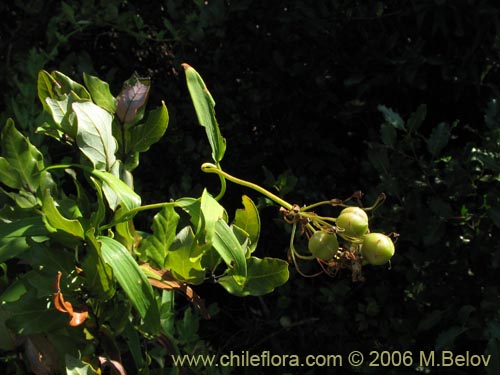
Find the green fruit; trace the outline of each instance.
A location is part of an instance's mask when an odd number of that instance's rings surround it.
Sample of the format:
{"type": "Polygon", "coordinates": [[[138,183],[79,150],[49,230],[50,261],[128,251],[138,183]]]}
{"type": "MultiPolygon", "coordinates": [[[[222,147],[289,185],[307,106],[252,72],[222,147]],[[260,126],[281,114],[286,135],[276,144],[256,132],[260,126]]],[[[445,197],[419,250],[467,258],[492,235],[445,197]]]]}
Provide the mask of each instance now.
{"type": "Polygon", "coordinates": [[[343,234],[352,237],[361,237],[367,233],[368,229],[368,217],[365,211],[358,207],[348,207],[341,211],[339,215],[336,220],[337,227],[344,229],[343,234]]]}
{"type": "Polygon", "coordinates": [[[323,260],[330,260],[337,253],[339,246],[338,242],[337,237],[334,233],[329,233],[321,230],[315,232],[310,238],[308,244],[308,248],[312,255],[323,260]]]}
{"type": "Polygon", "coordinates": [[[381,265],[387,263],[391,259],[394,254],[395,250],[394,244],[391,238],[381,233],[371,233],[364,236],[364,241],[361,248],[361,253],[363,257],[369,264],[374,265],[381,265]]]}

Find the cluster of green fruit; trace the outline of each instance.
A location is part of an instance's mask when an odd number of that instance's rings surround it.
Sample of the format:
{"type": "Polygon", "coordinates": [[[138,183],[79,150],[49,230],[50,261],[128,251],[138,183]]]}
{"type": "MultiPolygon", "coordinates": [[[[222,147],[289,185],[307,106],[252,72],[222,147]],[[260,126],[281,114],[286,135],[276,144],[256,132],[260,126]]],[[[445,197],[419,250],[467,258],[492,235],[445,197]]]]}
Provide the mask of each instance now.
{"type": "Polygon", "coordinates": [[[339,250],[339,243],[337,235],[341,237],[348,243],[356,245],[364,263],[374,265],[382,265],[388,262],[394,254],[395,250],[394,243],[390,237],[381,233],[369,233],[368,217],[365,211],[359,207],[351,206],[342,210],[336,220],[336,226],[332,227],[327,230],[321,229],[316,231],[310,236],[308,244],[308,249],[314,257],[327,261],[331,260],[336,256],[339,250]]]}

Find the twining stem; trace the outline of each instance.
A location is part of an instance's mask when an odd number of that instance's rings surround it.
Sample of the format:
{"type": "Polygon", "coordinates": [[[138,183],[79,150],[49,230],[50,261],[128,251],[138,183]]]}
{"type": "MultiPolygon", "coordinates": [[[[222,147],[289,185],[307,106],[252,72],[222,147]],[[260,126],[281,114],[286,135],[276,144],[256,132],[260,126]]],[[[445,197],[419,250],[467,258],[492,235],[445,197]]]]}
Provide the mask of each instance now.
{"type": "MultiPolygon", "coordinates": [[[[221,189],[219,193],[215,198],[215,200],[219,201],[224,195],[226,190],[226,181],[224,177],[224,176],[219,174],[219,178],[221,183],[221,189]]],[[[220,165],[221,164],[217,163],[216,168],[219,170],[221,170],[220,165]]]]}
{"type": "Polygon", "coordinates": [[[206,173],[214,173],[220,176],[222,176],[226,179],[232,182],[252,189],[258,192],[272,200],[276,203],[288,210],[292,209],[293,205],[285,201],[279,197],[265,189],[256,184],[235,177],[222,170],[215,165],[211,163],[204,163],[201,167],[202,171],[206,173]]]}

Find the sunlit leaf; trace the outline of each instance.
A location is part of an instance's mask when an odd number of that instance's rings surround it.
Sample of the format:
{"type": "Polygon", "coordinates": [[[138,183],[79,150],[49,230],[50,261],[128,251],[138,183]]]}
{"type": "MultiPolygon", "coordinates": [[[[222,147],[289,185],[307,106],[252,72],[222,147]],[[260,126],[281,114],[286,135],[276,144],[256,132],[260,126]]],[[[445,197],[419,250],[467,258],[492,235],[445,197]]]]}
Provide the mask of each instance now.
{"type": "Polygon", "coordinates": [[[141,197],[130,187],[124,182],[112,174],[107,172],[93,169],[92,175],[102,182],[102,189],[110,208],[114,210],[120,205],[129,210],[140,206],[141,202],[141,197]]]}
{"type": "Polygon", "coordinates": [[[116,159],[115,154],[117,147],[117,143],[112,134],[112,115],[108,112],[100,107],[90,102],[76,102],[71,105],[76,115],[78,123],[76,140],[79,148],[97,169],[109,171],[113,165],[116,159]]]}
{"type": "Polygon", "coordinates": [[[94,103],[108,111],[111,114],[115,113],[117,105],[117,101],[115,97],[111,94],[108,83],[103,81],[97,77],[84,73],[83,76],[84,81],[89,91],[91,96],[94,103]]]}
{"type": "Polygon", "coordinates": [[[43,206],[44,218],[51,228],[55,229],[57,232],[61,232],[66,234],[80,239],[84,239],[84,230],[79,220],[75,219],[69,219],[63,216],[57,207],[56,202],[52,197],[48,191],[46,191],[43,197],[43,206]]]}
{"type": "Polygon", "coordinates": [[[30,191],[35,192],[39,184],[39,176],[40,172],[44,167],[43,157],[39,150],[31,144],[29,140],[16,129],[13,120],[9,119],[6,123],[1,132],[0,137],[1,154],[0,161],[1,170],[0,175],[0,181],[10,187],[16,189],[23,187],[30,191]]]}
{"type": "Polygon", "coordinates": [[[149,80],[142,80],[137,77],[133,77],[130,81],[126,83],[119,96],[116,110],[116,114],[122,123],[128,123],[135,119],[135,120],[140,109],[144,107],[148,98],[150,89],[149,80]]]}
{"type": "Polygon", "coordinates": [[[74,93],[79,99],[91,99],[90,95],[86,88],[82,85],[73,80],[64,74],[58,71],[54,71],[51,75],[55,80],[58,83],[52,87],[54,87],[54,92],[58,94],[58,95],[74,93]]]}
{"type": "Polygon", "coordinates": [[[145,239],[141,242],[141,247],[149,259],[160,268],[164,267],[166,258],[169,252],[169,248],[176,238],[176,230],[180,216],[175,211],[174,206],[166,206],[159,212],[153,218],[152,230],[153,234],[145,239]]]}
{"type": "Polygon", "coordinates": [[[205,319],[210,319],[210,313],[206,310],[204,302],[194,290],[185,282],[181,282],[174,278],[170,271],[166,270],[159,270],[152,268],[149,264],[145,263],[140,266],[148,277],[153,286],[165,290],[173,290],[185,296],[198,309],[205,319]]]}
{"type": "Polygon", "coordinates": [[[249,236],[249,242],[248,249],[252,252],[256,249],[260,234],[260,218],[258,210],[256,206],[252,200],[248,196],[244,195],[242,197],[242,201],[244,208],[236,210],[235,218],[233,224],[244,230],[249,236]]]}
{"type": "Polygon", "coordinates": [[[78,326],[84,323],[88,316],[88,311],[75,311],[71,303],[65,300],[63,294],[60,289],[60,281],[62,274],[61,272],[58,272],[55,285],[56,291],[53,295],[54,306],[57,310],[61,312],[66,313],[70,316],[69,326],[78,326]]]}
{"type": "Polygon", "coordinates": [[[226,141],[222,136],[215,115],[215,102],[207,88],[203,80],[196,70],[187,64],[182,64],[185,71],[187,85],[195,108],[199,124],[204,127],[212,150],[212,157],[215,162],[221,161],[224,155],[226,147],[226,141]]]}
{"type": "Polygon", "coordinates": [[[232,276],[233,270],[229,271],[226,276],[222,277],[217,281],[227,290],[232,294],[239,296],[245,296],[249,295],[258,296],[272,292],[277,287],[283,285],[289,278],[288,263],[282,259],[268,258],[260,259],[252,256],[248,261],[247,276],[243,284],[237,283],[232,276]]]}
{"type": "Polygon", "coordinates": [[[132,304],[139,313],[140,317],[144,319],[145,329],[153,333],[159,331],[159,313],[152,288],[147,278],[141,270],[137,263],[128,250],[121,244],[112,238],[101,236],[96,239],[101,243],[101,250],[104,260],[112,267],[114,276],[127,295],[132,304]]]}
{"type": "Polygon", "coordinates": [[[159,141],[164,134],[168,126],[169,120],[169,115],[164,102],[162,102],[162,106],[160,108],[150,111],[145,123],[134,126],[130,131],[130,140],[127,146],[126,152],[144,152],[148,150],[151,145],[159,141]]]}
{"type": "Polygon", "coordinates": [[[236,237],[229,225],[221,218],[216,222],[215,233],[213,240],[213,246],[217,251],[227,265],[232,270],[231,274],[237,284],[243,284],[247,276],[247,266],[245,254],[245,251],[236,237]]]}
{"type": "Polygon", "coordinates": [[[103,258],[100,246],[93,234],[92,230],[90,230],[86,233],[87,247],[87,253],[82,262],[82,267],[85,273],[86,286],[92,294],[96,296],[101,300],[107,300],[113,296],[115,292],[115,288],[113,276],[113,271],[110,265],[106,264],[103,258]]]}
{"type": "Polygon", "coordinates": [[[204,267],[201,264],[201,256],[204,251],[208,250],[209,247],[197,244],[191,227],[187,226],[177,233],[175,240],[171,245],[165,261],[165,268],[169,269],[177,280],[195,284],[199,284],[204,281],[205,273],[204,267]]]}

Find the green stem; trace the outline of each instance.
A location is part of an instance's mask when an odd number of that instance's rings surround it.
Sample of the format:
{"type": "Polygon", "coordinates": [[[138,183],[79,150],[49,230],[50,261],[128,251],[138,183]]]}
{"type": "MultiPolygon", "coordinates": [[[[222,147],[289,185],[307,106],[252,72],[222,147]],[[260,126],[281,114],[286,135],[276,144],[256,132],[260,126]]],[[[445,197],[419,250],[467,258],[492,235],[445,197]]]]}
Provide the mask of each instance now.
{"type": "Polygon", "coordinates": [[[237,178],[225,172],[219,168],[215,165],[210,163],[204,163],[201,167],[202,171],[206,173],[214,173],[219,175],[232,182],[252,189],[258,192],[272,200],[276,203],[285,208],[289,210],[293,208],[293,205],[285,201],[279,197],[265,189],[256,184],[237,178]]]}
{"type": "Polygon", "coordinates": [[[162,202],[146,205],[140,206],[125,212],[126,213],[115,221],[114,219],[111,223],[99,227],[100,230],[108,229],[112,227],[121,222],[130,220],[134,216],[138,213],[143,211],[155,209],[160,209],[167,206],[176,204],[176,202],[162,202]]]}
{"type": "Polygon", "coordinates": [[[302,208],[301,211],[308,211],[319,206],[324,205],[332,205],[332,200],[327,200],[329,201],[324,201],[318,202],[302,208]]]}
{"type": "MultiPolygon", "coordinates": [[[[226,181],[224,176],[219,174],[219,178],[221,183],[221,189],[219,193],[215,198],[215,200],[219,201],[224,196],[226,189],[226,181]]],[[[217,170],[221,170],[220,164],[218,162],[216,166],[217,170]]]]}

